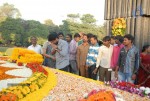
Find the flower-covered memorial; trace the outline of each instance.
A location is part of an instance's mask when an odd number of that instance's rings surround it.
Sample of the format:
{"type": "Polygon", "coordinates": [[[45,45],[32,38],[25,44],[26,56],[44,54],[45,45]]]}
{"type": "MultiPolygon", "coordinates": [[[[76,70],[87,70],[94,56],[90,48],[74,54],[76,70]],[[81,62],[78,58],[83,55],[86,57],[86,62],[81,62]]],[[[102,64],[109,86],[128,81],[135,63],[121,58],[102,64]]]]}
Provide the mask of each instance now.
{"type": "Polygon", "coordinates": [[[12,55],[7,59],[0,58],[0,64],[0,101],[149,101],[149,95],[150,89],[148,88],[141,87],[135,88],[138,87],[134,85],[129,83],[119,82],[113,82],[105,83],[86,78],[73,74],[59,70],[46,67],[45,67],[41,64],[43,60],[43,59],[42,55],[41,55],[29,50],[21,48],[15,48],[12,55]]]}
{"type": "Polygon", "coordinates": [[[8,60],[8,63],[6,60],[5,62],[3,61],[7,59],[1,58],[0,61],[1,61],[0,68],[0,101],[35,101],[42,100],[44,96],[46,96],[51,89],[56,86],[57,80],[57,79],[54,73],[49,69],[45,67],[45,69],[41,64],[43,61],[43,59],[42,55],[38,54],[33,51],[21,48],[14,48],[12,55],[8,60]],[[37,97],[37,94],[41,94],[39,95],[37,97]],[[32,100],[31,98],[32,96],[32,100]]]}

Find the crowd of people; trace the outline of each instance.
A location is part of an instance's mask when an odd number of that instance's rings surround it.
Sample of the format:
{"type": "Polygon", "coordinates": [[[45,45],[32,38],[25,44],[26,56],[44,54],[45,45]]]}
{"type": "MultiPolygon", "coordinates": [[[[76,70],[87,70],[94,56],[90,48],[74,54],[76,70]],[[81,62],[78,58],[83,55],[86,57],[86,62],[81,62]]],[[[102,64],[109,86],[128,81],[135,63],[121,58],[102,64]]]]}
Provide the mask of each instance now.
{"type": "Polygon", "coordinates": [[[79,33],[75,33],[73,38],[71,34],[66,34],[66,36],[65,37],[63,33],[57,33],[53,32],[48,35],[47,40],[43,45],[44,46],[41,46],[37,44],[37,38],[35,37],[31,37],[31,41],[32,45],[28,47],[28,49],[36,51],[38,53],[43,55],[44,59],[43,65],[53,68],[59,69],[68,72],[85,77],[106,82],[113,80],[125,81],[128,82],[137,84],[143,86],[150,87],[150,45],[145,45],[142,50],[140,53],[140,51],[134,44],[134,38],[131,34],[127,34],[123,37],[119,35],[117,36],[106,36],[101,40],[103,41],[98,41],[98,39],[96,35],[90,34],[92,33],[86,34],[81,32],[79,33]]]}

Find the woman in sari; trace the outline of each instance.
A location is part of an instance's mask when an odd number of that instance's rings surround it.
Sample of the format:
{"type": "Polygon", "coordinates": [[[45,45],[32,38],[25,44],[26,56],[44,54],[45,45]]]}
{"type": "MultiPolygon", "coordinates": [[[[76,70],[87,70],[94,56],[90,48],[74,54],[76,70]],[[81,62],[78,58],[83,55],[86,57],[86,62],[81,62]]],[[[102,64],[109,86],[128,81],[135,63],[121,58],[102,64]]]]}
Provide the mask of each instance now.
{"type": "Polygon", "coordinates": [[[140,66],[138,74],[138,84],[142,86],[149,87],[150,87],[150,45],[145,45],[142,50],[142,53],[140,55],[141,63],[140,61],[140,66]]]}

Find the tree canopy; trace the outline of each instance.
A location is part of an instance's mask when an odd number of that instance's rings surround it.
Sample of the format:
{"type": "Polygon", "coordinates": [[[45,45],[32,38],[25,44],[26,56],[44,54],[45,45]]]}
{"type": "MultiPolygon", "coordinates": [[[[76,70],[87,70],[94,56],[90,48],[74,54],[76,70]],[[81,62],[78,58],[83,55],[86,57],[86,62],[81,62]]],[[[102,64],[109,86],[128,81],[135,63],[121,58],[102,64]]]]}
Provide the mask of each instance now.
{"type": "Polygon", "coordinates": [[[12,18],[20,18],[21,16],[21,15],[20,11],[16,8],[15,9],[14,5],[6,3],[5,3],[1,6],[0,7],[0,22],[5,21],[5,20],[7,17],[12,18]]]}
{"type": "Polygon", "coordinates": [[[102,36],[104,36],[105,31],[101,29],[104,29],[104,26],[97,26],[96,24],[96,20],[93,15],[89,14],[85,14],[81,16],[78,14],[68,14],[67,18],[68,17],[66,20],[63,20],[63,25],[60,26],[60,28],[63,32],[64,33],[74,33],[72,34],[81,32],[88,33],[92,33],[98,36],[98,37],[100,40],[102,36]]]}
{"type": "Polygon", "coordinates": [[[85,14],[79,19],[81,20],[83,24],[95,25],[96,24],[96,20],[93,15],[89,14],[85,14]]]}
{"type": "Polygon", "coordinates": [[[62,20],[63,24],[58,26],[59,25],[55,25],[51,19],[46,19],[43,24],[38,21],[32,20],[27,20],[21,19],[21,14],[18,9],[14,7],[15,6],[7,3],[6,3],[2,6],[0,6],[0,44],[12,45],[21,46],[28,46],[30,43],[29,37],[34,36],[38,37],[38,42],[39,44],[43,44],[47,39],[48,34],[52,32],[62,32],[65,34],[70,34],[75,35],[73,34],[81,32],[88,33],[92,33],[98,36],[99,39],[101,39],[105,34],[104,26],[100,26],[96,25],[96,20],[93,15],[89,14],[85,14],[81,16],[80,14],[68,14],[66,19],[62,20]]]}

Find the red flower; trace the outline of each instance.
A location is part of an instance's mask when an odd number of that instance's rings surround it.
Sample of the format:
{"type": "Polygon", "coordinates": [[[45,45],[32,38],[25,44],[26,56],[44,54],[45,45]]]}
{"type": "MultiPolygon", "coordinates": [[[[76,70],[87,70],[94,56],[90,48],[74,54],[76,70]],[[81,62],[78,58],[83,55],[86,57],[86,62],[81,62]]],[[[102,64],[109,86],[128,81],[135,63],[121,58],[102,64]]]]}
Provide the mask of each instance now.
{"type": "Polygon", "coordinates": [[[23,63],[22,62],[18,62],[17,65],[19,66],[23,66],[23,63]]]}
{"type": "Polygon", "coordinates": [[[118,85],[124,87],[135,87],[135,85],[131,83],[127,82],[119,82],[118,85]]]}
{"type": "Polygon", "coordinates": [[[48,73],[40,64],[36,63],[27,63],[26,67],[30,68],[33,72],[42,72],[46,75],[48,75],[48,73]]]}

